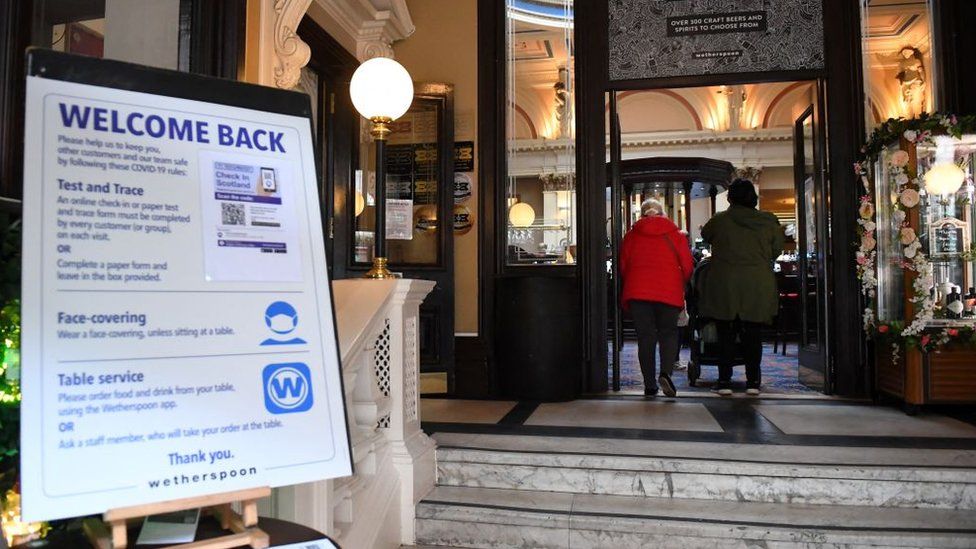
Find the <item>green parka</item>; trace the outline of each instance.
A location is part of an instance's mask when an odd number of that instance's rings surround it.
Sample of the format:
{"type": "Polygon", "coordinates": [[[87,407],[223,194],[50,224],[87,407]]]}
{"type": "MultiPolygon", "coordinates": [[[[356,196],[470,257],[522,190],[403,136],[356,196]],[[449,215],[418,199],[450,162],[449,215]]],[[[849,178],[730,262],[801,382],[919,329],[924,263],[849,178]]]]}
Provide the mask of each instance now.
{"type": "Polygon", "coordinates": [[[700,282],[699,310],[704,317],[719,320],[740,320],[769,324],[778,312],[778,295],[777,284],[773,270],[773,262],[782,252],[785,238],[783,230],[776,217],[771,213],[732,204],[728,210],[712,217],[702,229],[702,238],[712,246],[711,265],[705,273],[705,279],[700,282]]]}

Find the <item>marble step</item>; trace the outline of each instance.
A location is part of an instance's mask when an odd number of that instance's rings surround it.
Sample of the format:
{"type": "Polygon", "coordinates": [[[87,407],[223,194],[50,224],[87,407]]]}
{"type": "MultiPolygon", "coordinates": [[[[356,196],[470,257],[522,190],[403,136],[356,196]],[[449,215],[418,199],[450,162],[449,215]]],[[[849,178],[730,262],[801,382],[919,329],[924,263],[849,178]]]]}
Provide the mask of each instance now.
{"type": "Polygon", "coordinates": [[[976,510],[976,450],[942,450],[791,446],[627,440],[612,440],[446,433],[434,435],[438,442],[437,457],[438,485],[624,496],[779,503],[976,510]]]}
{"type": "Polygon", "coordinates": [[[760,503],[563,493],[477,488],[438,487],[417,506],[417,544],[438,547],[493,548],[635,548],[640,547],[804,549],[931,548],[976,548],[976,512],[939,509],[863,508],[840,506],[760,503]]]}

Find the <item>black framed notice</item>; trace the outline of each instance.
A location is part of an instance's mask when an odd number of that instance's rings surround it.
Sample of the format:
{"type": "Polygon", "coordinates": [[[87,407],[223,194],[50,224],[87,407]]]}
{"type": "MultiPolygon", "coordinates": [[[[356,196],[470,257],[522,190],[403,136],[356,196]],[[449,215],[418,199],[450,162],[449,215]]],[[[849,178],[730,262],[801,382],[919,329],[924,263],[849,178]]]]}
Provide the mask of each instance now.
{"type": "Polygon", "coordinates": [[[823,0],[612,0],[609,5],[609,75],[611,81],[667,78],[713,74],[729,74],[819,70],[824,68],[823,0]]]}
{"type": "Polygon", "coordinates": [[[964,253],[970,249],[970,225],[964,221],[950,217],[937,220],[929,226],[929,242],[931,257],[936,258],[953,257],[964,253]]]}

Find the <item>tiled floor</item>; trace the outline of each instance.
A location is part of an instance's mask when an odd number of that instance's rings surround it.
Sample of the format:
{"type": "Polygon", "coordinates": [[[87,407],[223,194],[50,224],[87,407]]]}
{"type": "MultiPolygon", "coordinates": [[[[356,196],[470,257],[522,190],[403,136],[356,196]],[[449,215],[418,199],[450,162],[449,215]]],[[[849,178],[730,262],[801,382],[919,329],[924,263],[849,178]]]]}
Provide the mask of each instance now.
{"type": "Polygon", "coordinates": [[[949,437],[972,438],[976,437],[976,427],[955,419],[936,415],[913,417],[894,409],[881,407],[847,406],[822,407],[815,405],[797,405],[791,406],[761,405],[757,407],[761,414],[786,434],[793,435],[891,436],[920,437],[949,437]]]}
{"type": "Polygon", "coordinates": [[[565,403],[541,404],[523,424],[528,425],[617,428],[660,430],[689,431],[722,432],[721,426],[701,403],[651,402],[640,400],[579,400],[565,403]]]}
{"type": "Polygon", "coordinates": [[[519,434],[556,437],[587,437],[698,442],[911,448],[976,449],[976,414],[959,409],[946,409],[947,416],[928,409],[916,416],[909,416],[895,408],[838,399],[815,400],[693,397],[647,399],[639,396],[589,397],[564,403],[485,401],[422,398],[422,421],[427,432],[499,434],[519,434]]]}
{"type": "Polygon", "coordinates": [[[437,399],[425,399],[421,400],[421,421],[436,422],[468,423],[475,424],[491,424],[498,423],[517,403],[510,401],[488,401],[437,399]]]}

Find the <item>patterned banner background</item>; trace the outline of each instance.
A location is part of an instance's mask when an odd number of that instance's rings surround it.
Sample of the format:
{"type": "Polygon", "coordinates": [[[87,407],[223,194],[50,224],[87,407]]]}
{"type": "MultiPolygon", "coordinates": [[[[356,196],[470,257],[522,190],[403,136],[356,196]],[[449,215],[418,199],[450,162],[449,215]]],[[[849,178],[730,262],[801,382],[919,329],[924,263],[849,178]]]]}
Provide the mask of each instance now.
{"type": "Polygon", "coordinates": [[[609,67],[611,80],[647,79],[681,76],[816,69],[824,68],[823,0],[611,0],[609,11],[609,67]]]}

